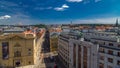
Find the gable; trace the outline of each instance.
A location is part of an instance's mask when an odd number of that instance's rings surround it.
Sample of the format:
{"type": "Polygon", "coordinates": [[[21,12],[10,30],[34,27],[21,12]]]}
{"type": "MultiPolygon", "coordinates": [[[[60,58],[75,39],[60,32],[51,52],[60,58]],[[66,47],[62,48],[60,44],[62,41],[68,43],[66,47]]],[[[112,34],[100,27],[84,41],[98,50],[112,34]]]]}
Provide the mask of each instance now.
{"type": "Polygon", "coordinates": [[[16,40],[23,40],[24,39],[25,41],[26,38],[16,35],[14,36],[8,37],[5,39],[16,40]]]}

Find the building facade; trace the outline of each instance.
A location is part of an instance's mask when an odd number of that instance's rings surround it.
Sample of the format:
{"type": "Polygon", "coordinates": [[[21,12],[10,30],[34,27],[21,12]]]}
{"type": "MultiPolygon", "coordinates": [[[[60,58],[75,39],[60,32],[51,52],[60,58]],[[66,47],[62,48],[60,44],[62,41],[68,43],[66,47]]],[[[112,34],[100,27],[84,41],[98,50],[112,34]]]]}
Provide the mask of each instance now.
{"type": "Polygon", "coordinates": [[[99,48],[98,57],[98,68],[120,68],[120,38],[118,34],[114,32],[95,32],[93,33],[87,33],[83,34],[86,36],[84,36],[86,40],[91,42],[94,43],[98,44],[99,46],[98,50],[99,48]]]}
{"type": "Polygon", "coordinates": [[[12,68],[20,66],[31,65],[35,64],[34,63],[34,50],[35,40],[34,42],[35,37],[31,34],[26,34],[28,35],[19,33],[17,34],[11,34],[1,35],[0,38],[0,66],[6,68],[12,68]]]}
{"type": "Polygon", "coordinates": [[[58,37],[59,33],[54,33],[50,34],[50,51],[52,52],[57,51],[58,45],[58,37]]]}
{"type": "Polygon", "coordinates": [[[64,35],[60,34],[60,35],[58,39],[58,56],[63,64],[64,64],[66,68],[69,68],[69,58],[70,60],[69,55],[69,37],[68,37],[64,35]]]}
{"type": "Polygon", "coordinates": [[[82,39],[82,35],[81,33],[76,31],[71,31],[71,30],[68,32],[64,32],[60,34],[58,42],[58,55],[63,64],[67,67],[65,68],[97,68],[97,57],[98,51],[97,47],[100,45],[96,45],[92,43],[86,41],[85,42],[83,37],[82,39]]]}
{"type": "Polygon", "coordinates": [[[97,60],[98,48],[97,50],[98,45],[93,44],[89,42],[82,40],[84,39],[78,40],[71,39],[70,41],[72,41],[68,44],[70,45],[69,48],[69,53],[70,51],[69,55],[70,59],[69,68],[97,68],[97,60]]]}
{"type": "Polygon", "coordinates": [[[58,45],[58,37],[61,31],[62,31],[60,27],[52,27],[49,29],[50,35],[50,51],[52,52],[57,51],[58,45]]]}

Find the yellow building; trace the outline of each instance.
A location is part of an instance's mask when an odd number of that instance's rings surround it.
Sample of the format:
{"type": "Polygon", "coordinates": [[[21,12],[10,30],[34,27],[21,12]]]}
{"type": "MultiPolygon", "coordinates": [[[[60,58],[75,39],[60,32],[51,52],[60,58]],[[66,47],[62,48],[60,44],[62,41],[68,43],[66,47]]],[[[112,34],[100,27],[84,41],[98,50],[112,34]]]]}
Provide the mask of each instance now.
{"type": "Polygon", "coordinates": [[[62,31],[61,27],[52,27],[49,29],[50,35],[50,51],[53,51],[51,52],[56,51],[57,51],[58,45],[58,37],[59,35],[62,31]]]}
{"type": "Polygon", "coordinates": [[[34,42],[35,36],[34,38],[33,34],[25,34],[27,35],[20,33],[16,34],[14,34],[0,35],[0,66],[6,68],[11,68],[21,66],[29,65],[33,65],[34,63],[34,48],[35,42],[34,44],[35,40],[34,42]]]}
{"type": "Polygon", "coordinates": [[[54,33],[50,35],[50,51],[53,51],[51,52],[56,51],[57,51],[58,43],[58,34],[56,33],[54,33]]]}

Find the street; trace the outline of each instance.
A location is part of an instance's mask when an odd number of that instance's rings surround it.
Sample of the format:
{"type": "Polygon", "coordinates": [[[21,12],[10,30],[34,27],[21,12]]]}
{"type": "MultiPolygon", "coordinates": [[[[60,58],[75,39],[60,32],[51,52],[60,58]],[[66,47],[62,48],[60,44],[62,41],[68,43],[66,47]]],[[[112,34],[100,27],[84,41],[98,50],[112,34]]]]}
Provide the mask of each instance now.
{"type": "Polygon", "coordinates": [[[43,43],[42,48],[42,52],[45,53],[50,52],[50,45],[49,36],[49,32],[47,30],[44,37],[45,41],[43,43]]]}
{"type": "Polygon", "coordinates": [[[42,63],[45,63],[46,68],[54,68],[54,65],[57,64],[58,68],[65,68],[63,64],[59,61],[57,52],[50,52],[50,44],[49,35],[49,31],[46,31],[46,33],[44,39],[45,39],[42,46],[42,50],[43,58],[42,63]],[[53,59],[51,59],[52,56],[53,59]]]}
{"type": "Polygon", "coordinates": [[[49,31],[46,31],[46,33],[44,39],[45,39],[42,46],[42,52],[44,56],[43,57],[42,63],[45,63],[46,68],[53,68],[54,66],[54,61],[51,61],[50,57],[55,55],[52,53],[50,53],[50,46],[49,35],[49,31]]]}

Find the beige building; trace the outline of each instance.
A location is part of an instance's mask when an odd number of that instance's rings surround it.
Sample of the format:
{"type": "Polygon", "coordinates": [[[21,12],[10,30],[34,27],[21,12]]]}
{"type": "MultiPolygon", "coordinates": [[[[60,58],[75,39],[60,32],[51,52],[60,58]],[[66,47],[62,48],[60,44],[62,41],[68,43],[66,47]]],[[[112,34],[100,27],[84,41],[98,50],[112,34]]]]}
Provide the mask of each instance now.
{"type": "Polygon", "coordinates": [[[34,38],[33,34],[25,34],[21,33],[17,33],[15,34],[6,34],[0,35],[0,67],[9,68],[18,67],[18,66],[33,65],[34,63],[34,51],[35,39],[34,41],[35,37],[34,38]]]}
{"type": "Polygon", "coordinates": [[[62,33],[62,29],[59,27],[53,27],[49,29],[50,35],[50,51],[53,51],[51,52],[56,51],[57,51],[58,47],[58,37],[60,33],[61,31],[62,33]]]}
{"type": "Polygon", "coordinates": [[[56,51],[57,51],[58,45],[58,37],[59,33],[55,32],[57,33],[50,33],[50,51],[53,51],[51,52],[56,51]]]}

